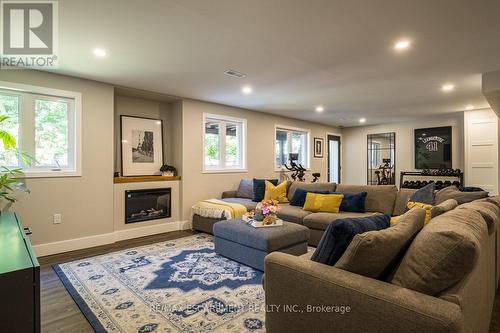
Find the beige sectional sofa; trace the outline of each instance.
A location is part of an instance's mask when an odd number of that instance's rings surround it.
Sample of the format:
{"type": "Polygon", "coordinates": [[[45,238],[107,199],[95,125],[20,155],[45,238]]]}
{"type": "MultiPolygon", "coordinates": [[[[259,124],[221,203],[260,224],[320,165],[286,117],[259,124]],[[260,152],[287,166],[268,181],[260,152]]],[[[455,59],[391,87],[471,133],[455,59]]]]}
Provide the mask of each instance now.
{"type": "MultiPolygon", "coordinates": [[[[265,274],[266,306],[271,309],[294,309],[298,311],[267,311],[266,316],[266,332],[284,332],[288,333],[312,331],[317,332],[435,332],[488,333],[494,300],[499,278],[499,249],[498,224],[500,220],[499,197],[484,199],[492,203],[496,201],[497,208],[485,210],[484,205],[464,204],[431,220],[429,225],[423,228],[417,236],[406,253],[417,243],[419,247],[411,250],[418,254],[416,262],[425,265],[426,261],[440,254],[433,251],[432,239],[439,233],[445,233],[451,237],[461,237],[470,232],[472,237],[477,240],[478,256],[473,262],[463,262],[464,265],[471,265],[472,271],[451,287],[435,295],[426,294],[401,287],[389,277],[386,282],[370,278],[309,260],[310,254],[299,257],[278,253],[272,253],[266,257],[265,274]],[[349,312],[340,313],[336,306],[349,307],[349,312]]],[[[423,277],[419,283],[427,283],[423,277]]]]}
{"type": "MultiPolygon", "coordinates": [[[[310,237],[309,244],[313,246],[317,246],[327,226],[333,221],[337,219],[349,217],[360,217],[378,214],[399,215],[403,213],[407,198],[416,190],[407,190],[399,191],[395,185],[372,186],[364,185],[351,185],[328,183],[310,183],[292,182],[288,190],[287,196],[290,201],[293,197],[296,189],[300,188],[312,190],[326,190],[331,192],[346,193],[367,192],[366,203],[365,201],[366,213],[341,212],[337,213],[314,213],[304,210],[300,207],[287,204],[283,204],[278,216],[283,220],[304,225],[310,229],[310,237]]],[[[249,210],[255,209],[257,202],[252,201],[251,197],[238,197],[237,193],[243,191],[227,191],[222,193],[222,200],[229,202],[233,202],[242,204],[249,210]]],[[[211,219],[195,215],[193,218],[193,229],[201,231],[211,233],[213,224],[219,220],[211,219]]]]}

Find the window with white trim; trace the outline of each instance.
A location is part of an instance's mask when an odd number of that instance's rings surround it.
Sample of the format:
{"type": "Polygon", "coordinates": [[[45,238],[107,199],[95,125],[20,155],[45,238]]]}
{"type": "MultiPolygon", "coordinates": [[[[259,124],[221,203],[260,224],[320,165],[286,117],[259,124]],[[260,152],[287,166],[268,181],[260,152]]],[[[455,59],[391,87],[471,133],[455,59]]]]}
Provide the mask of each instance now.
{"type": "Polygon", "coordinates": [[[75,176],[80,175],[80,102],[80,94],[64,91],[32,86],[6,83],[0,83],[0,115],[5,115],[9,118],[0,124],[0,128],[15,136],[18,150],[27,153],[33,157],[35,161],[32,165],[24,165],[23,161],[15,153],[5,153],[2,143],[0,143],[1,160],[0,165],[22,168],[27,177],[75,176]]]}
{"type": "Polygon", "coordinates": [[[275,165],[276,169],[280,169],[285,164],[289,163],[289,154],[292,153],[298,154],[298,158],[296,162],[300,164],[305,168],[309,168],[309,140],[310,134],[309,130],[282,127],[278,125],[275,130],[275,165]]]}
{"type": "Polygon", "coordinates": [[[246,119],[236,118],[218,115],[204,114],[203,130],[204,148],[204,158],[203,160],[204,172],[231,171],[243,171],[246,167],[246,119]]]}

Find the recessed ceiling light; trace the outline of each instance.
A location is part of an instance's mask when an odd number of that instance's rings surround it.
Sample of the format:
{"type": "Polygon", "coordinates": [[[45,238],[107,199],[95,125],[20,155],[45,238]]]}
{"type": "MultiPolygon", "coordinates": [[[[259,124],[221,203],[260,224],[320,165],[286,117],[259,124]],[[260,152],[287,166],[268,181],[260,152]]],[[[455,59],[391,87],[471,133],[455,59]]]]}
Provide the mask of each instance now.
{"type": "Polygon", "coordinates": [[[408,48],[409,48],[410,44],[411,44],[410,41],[406,40],[399,40],[401,41],[397,41],[394,45],[394,49],[397,50],[404,50],[408,48]]]}
{"type": "Polygon", "coordinates": [[[361,123],[365,123],[366,122],[366,118],[360,118],[359,121],[361,123]]]}
{"type": "Polygon", "coordinates": [[[441,89],[443,91],[448,92],[454,90],[455,86],[452,84],[446,84],[442,86],[441,89]]]}
{"type": "Polygon", "coordinates": [[[324,107],[320,105],[321,106],[317,106],[315,109],[316,112],[323,112],[324,111],[324,107]]]}
{"type": "Polygon", "coordinates": [[[105,50],[101,48],[94,48],[93,50],[93,54],[97,57],[106,57],[107,55],[107,54],[106,50],[105,50]]]}
{"type": "Polygon", "coordinates": [[[464,108],[467,110],[473,110],[474,106],[472,105],[468,105],[464,108]]]}
{"type": "Polygon", "coordinates": [[[253,92],[253,88],[250,86],[244,86],[241,91],[245,94],[249,94],[253,92]]]}

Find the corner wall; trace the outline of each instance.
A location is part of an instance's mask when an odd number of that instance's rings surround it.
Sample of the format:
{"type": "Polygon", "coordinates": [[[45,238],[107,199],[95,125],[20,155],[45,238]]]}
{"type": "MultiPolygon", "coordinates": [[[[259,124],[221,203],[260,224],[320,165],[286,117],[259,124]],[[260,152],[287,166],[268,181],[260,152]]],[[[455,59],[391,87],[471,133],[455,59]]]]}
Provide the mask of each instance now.
{"type": "Polygon", "coordinates": [[[411,122],[387,124],[381,125],[346,128],[342,129],[343,139],[342,143],[343,147],[343,183],[352,184],[366,184],[367,180],[367,135],[388,132],[396,132],[396,185],[399,185],[400,171],[415,171],[414,166],[414,129],[422,128],[446,126],[452,126],[452,167],[464,170],[464,138],[463,113],[455,113],[444,116],[428,117],[424,119],[411,122]]]}
{"type": "Polygon", "coordinates": [[[275,172],[274,158],[275,124],[311,130],[311,136],[309,146],[311,153],[311,171],[307,173],[307,180],[311,180],[311,172],[320,172],[322,181],[326,181],[327,165],[326,150],[323,158],[314,158],[312,152],[314,137],[324,138],[326,144],[326,133],[337,134],[341,132],[339,128],[277,116],[265,113],[200,101],[185,99],[182,103],[182,121],[183,125],[182,142],[182,208],[183,220],[190,220],[191,206],[200,200],[210,198],[219,198],[223,191],[237,189],[239,182],[242,178],[258,178],[279,177],[279,172],[275,172]],[[203,153],[203,113],[207,113],[230,116],[247,119],[247,172],[227,173],[202,173],[203,153]]]}

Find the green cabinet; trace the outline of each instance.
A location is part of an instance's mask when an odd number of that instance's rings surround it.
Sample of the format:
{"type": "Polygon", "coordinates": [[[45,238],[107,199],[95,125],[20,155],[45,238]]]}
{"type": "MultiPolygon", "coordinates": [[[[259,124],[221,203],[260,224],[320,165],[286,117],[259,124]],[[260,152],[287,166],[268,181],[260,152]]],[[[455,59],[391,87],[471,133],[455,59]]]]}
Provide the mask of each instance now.
{"type": "Polygon", "coordinates": [[[40,267],[31,245],[30,241],[27,235],[31,233],[29,229],[25,229],[15,213],[7,212],[0,213],[0,321],[1,325],[0,330],[7,332],[40,332],[40,267]]]}

